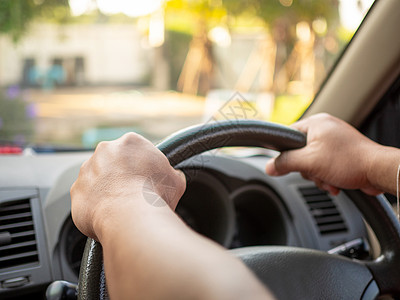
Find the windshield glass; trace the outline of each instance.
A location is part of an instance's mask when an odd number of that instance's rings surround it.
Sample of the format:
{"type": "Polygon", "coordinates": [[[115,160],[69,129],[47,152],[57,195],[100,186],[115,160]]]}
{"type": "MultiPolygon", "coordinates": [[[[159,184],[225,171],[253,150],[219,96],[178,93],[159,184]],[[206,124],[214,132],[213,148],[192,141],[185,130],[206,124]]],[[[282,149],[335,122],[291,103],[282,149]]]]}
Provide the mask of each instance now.
{"type": "Polygon", "coordinates": [[[371,5],[373,0],[319,0],[310,1],[276,0],[272,1],[250,0],[153,0],[139,1],[107,0],[30,0],[26,1],[2,0],[0,4],[0,144],[55,146],[65,149],[95,147],[99,141],[114,139],[129,131],[137,132],[156,142],[175,131],[196,123],[235,118],[258,119],[288,124],[296,120],[310,104],[316,92],[343,49],[350,40],[371,5]]]}

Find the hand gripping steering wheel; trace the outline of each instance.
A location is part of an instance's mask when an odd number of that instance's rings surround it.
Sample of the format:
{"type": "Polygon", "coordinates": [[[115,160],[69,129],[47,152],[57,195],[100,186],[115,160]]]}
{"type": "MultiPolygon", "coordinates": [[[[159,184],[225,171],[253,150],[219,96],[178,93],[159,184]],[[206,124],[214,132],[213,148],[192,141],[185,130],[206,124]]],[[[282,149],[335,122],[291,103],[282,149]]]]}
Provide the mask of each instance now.
{"type": "MultiPolygon", "coordinates": [[[[400,296],[400,225],[389,203],[382,197],[376,197],[368,196],[359,191],[349,190],[345,192],[358,208],[377,236],[381,249],[381,254],[375,261],[360,261],[315,250],[291,247],[251,247],[236,249],[232,251],[260,278],[279,299],[374,299],[377,295],[390,294],[394,296],[400,296]]],[[[302,133],[284,126],[265,122],[249,120],[236,120],[219,122],[196,126],[180,131],[166,139],[157,146],[167,157],[173,167],[193,156],[212,149],[229,146],[251,146],[262,147],[280,151],[300,148],[306,145],[306,136],[302,133]]],[[[83,255],[80,272],[78,290],[78,299],[87,300],[96,299],[107,299],[107,294],[103,266],[102,248],[98,242],[88,238],[83,255]]]]}

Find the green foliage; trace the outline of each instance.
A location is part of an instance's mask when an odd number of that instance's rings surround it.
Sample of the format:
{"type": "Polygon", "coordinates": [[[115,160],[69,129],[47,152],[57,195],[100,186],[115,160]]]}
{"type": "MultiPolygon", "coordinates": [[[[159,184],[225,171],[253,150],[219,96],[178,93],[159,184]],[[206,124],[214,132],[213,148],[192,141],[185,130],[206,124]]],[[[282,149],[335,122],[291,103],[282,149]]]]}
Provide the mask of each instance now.
{"type": "Polygon", "coordinates": [[[276,97],[274,108],[270,117],[269,121],[287,125],[289,125],[298,120],[310,104],[311,100],[306,98],[305,96],[299,95],[283,95],[276,97]]]}
{"type": "Polygon", "coordinates": [[[296,23],[300,21],[306,21],[311,22],[319,17],[323,17],[329,21],[333,17],[337,15],[338,0],[280,0],[224,0],[223,3],[229,13],[233,15],[239,15],[249,11],[254,13],[261,17],[266,23],[273,23],[283,18],[292,23],[296,23]],[[286,7],[281,3],[289,3],[286,7]]]}
{"type": "Polygon", "coordinates": [[[27,29],[30,22],[35,18],[51,18],[58,21],[62,21],[69,17],[68,0],[0,0],[0,33],[7,33],[16,41],[21,38],[21,37],[27,29]]]}
{"type": "Polygon", "coordinates": [[[204,23],[208,29],[223,24],[231,28],[240,27],[244,20],[250,24],[262,24],[264,27],[269,28],[276,41],[283,41],[287,44],[291,44],[296,38],[296,34],[295,27],[298,22],[304,21],[310,24],[317,19],[322,19],[326,21],[330,32],[337,29],[339,16],[338,7],[339,5],[338,0],[169,0],[166,6],[166,27],[170,29],[187,32],[195,34],[198,29],[194,24],[204,23]]]}
{"type": "Polygon", "coordinates": [[[210,27],[221,24],[221,20],[226,20],[227,14],[226,8],[222,5],[222,0],[171,0],[166,2],[166,26],[170,29],[182,31],[192,31],[191,33],[196,33],[201,26],[198,26],[204,24],[210,27]]]}

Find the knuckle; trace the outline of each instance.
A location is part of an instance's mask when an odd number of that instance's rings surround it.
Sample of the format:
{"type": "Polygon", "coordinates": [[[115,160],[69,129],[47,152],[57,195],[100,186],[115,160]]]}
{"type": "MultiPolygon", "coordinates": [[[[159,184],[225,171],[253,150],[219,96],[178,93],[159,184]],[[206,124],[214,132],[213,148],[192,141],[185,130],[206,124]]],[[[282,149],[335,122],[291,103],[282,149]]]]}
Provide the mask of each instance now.
{"type": "Polygon", "coordinates": [[[323,122],[330,121],[334,119],[333,116],[327,113],[319,113],[315,115],[310,118],[310,120],[314,121],[320,123],[318,122],[323,122]]]}
{"type": "Polygon", "coordinates": [[[140,135],[137,134],[133,132],[127,132],[129,133],[125,133],[122,137],[122,140],[126,142],[135,142],[139,140],[140,140],[140,135]]]}
{"type": "Polygon", "coordinates": [[[121,146],[124,147],[139,146],[144,145],[147,140],[145,138],[138,134],[134,132],[129,132],[125,134],[120,138],[120,140],[121,146]]]}
{"type": "Polygon", "coordinates": [[[101,150],[105,148],[109,145],[110,142],[106,141],[102,141],[100,142],[99,142],[96,148],[96,151],[101,150]]]}
{"type": "Polygon", "coordinates": [[[330,118],[331,116],[330,114],[323,112],[324,113],[320,113],[315,116],[322,119],[330,118]]]}

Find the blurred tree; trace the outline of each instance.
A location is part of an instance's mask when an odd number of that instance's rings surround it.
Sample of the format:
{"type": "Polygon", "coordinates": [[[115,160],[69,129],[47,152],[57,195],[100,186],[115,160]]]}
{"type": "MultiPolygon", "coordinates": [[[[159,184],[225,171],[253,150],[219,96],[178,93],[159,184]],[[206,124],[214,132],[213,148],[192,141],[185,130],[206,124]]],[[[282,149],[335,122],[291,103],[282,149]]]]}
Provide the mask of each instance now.
{"type": "Polygon", "coordinates": [[[248,14],[256,15],[262,19],[267,27],[269,27],[274,39],[278,42],[283,41],[289,44],[294,42],[297,37],[295,26],[300,22],[305,22],[309,24],[310,28],[315,20],[323,20],[326,24],[327,28],[337,28],[339,17],[338,7],[339,5],[338,0],[223,0],[223,4],[226,9],[228,14],[235,17],[239,17],[248,14]]]}
{"type": "Polygon", "coordinates": [[[222,0],[171,0],[166,3],[166,27],[170,30],[180,31],[191,34],[193,38],[189,46],[189,49],[178,80],[177,89],[185,93],[206,95],[211,86],[212,79],[215,65],[213,60],[212,49],[212,44],[208,38],[207,33],[209,29],[213,26],[219,25],[227,15],[226,9],[222,4],[222,0]]]}
{"type": "Polygon", "coordinates": [[[272,24],[279,20],[285,19],[291,23],[295,24],[301,21],[311,22],[318,18],[322,17],[328,20],[330,20],[337,15],[338,0],[223,0],[223,4],[229,13],[236,16],[240,15],[249,11],[261,17],[267,24],[272,24]]]}
{"type": "MultiPolygon", "coordinates": [[[[272,37],[272,41],[276,44],[277,50],[275,60],[276,76],[281,68],[285,69],[281,78],[286,77],[284,86],[291,76],[287,73],[296,73],[299,65],[299,57],[305,57],[305,48],[312,49],[308,56],[313,55],[312,47],[319,37],[323,38],[329,33],[326,28],[335,30],[339,27],[338,0],[171,0],[166,3],[167,27],[179,25],[183,28],[190,28],[195,37],[199,35],[199,30],[204,32],[204,28],[197,28],[192,24],[205,24],[207,30],[221,24],[233,29],[240,19],[248,19],[253,23],[255,18],[259,19],[269,31],[272,37]],[[311,36],[309,45],[298,43],[299,37],[296,27],[299,22],[307,23],[311,36]],[[320,21],[325,29],[315,32],[316,19],[320,21]]],[[[278,89],[282,93],[282,88],[274,87],[278,89]]],[[[193,62],[193,58],[187,57],[193,62]]],[[[323,68],[317,68],[323,72],[323,68]]]]}
{"type": "Polygon", "coordinates": [[[10,35],[16,43],[26,31],[30,22],[36,18],[43,18],[50,19],[62,22],[62,21],[67,19],[70,15],[68,3],[68,0],[0,0],[0,33],[6,33],[10,35]]]}

